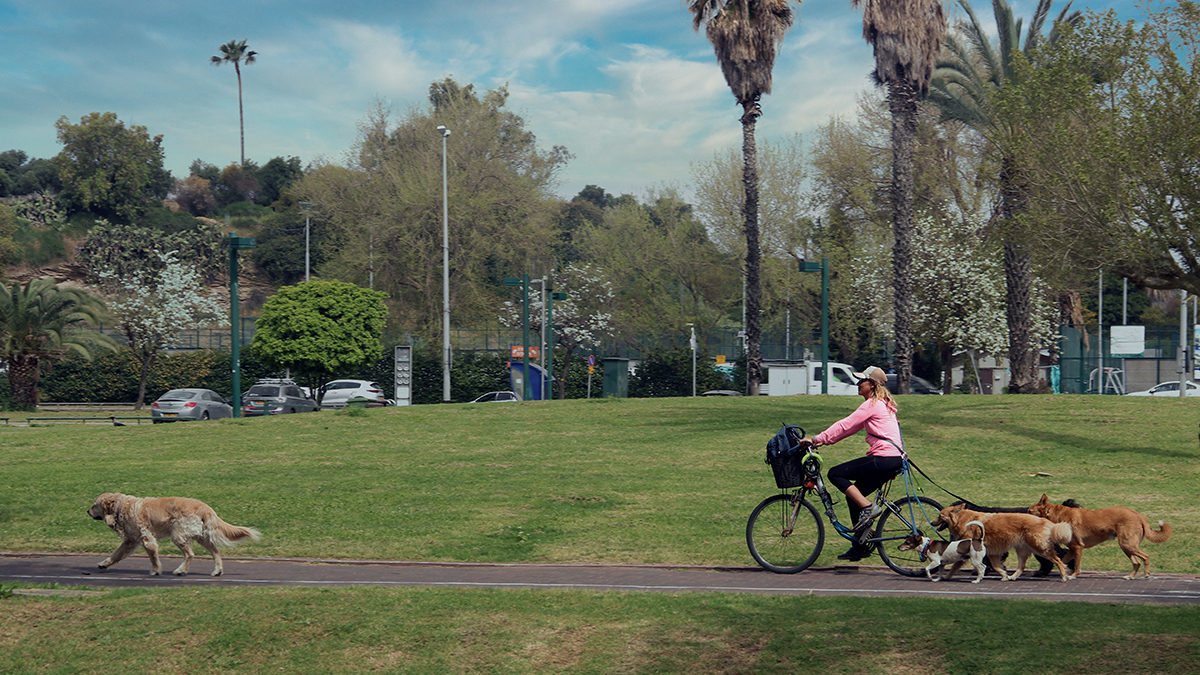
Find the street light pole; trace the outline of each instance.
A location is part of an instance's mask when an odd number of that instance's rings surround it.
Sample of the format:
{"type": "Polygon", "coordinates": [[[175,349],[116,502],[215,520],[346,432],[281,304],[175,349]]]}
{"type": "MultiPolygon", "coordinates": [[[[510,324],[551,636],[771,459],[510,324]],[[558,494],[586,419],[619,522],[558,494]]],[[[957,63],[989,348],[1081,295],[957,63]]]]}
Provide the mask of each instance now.
{"type": "Polygon", "coordinates": [[[443,193],[443,402],[448,404],[451,400],[450,388],[451,384],[451,350],[450,346],[449,269],[447,165],[446,150],[446,138],[452,133],[444,126],[438,126],[437,130],[441,132],[443,143],[442,163],[443,193]]]}
{"type": "Polygon", "coordinates": [[[305,282],[310,282],[310,218],[312,202],[298,202],[304,208],[305,214],[305,282]]]}

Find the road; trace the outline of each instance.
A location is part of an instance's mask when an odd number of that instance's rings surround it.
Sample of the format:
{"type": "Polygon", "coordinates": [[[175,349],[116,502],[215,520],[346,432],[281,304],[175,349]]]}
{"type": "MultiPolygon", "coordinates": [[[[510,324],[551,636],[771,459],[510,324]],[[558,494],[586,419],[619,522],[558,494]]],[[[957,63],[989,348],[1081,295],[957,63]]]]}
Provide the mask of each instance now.
{"type": "Polygon", "coordinates": [[[0,582],[95,588],[130,587],[171,588],[209,586],[236,587],[276,587],[285,586],[336,587],[340,586],[581,589],[626,592],[716,592],[794,595],[830,595],[1018,599],[1095,602],[1128,602],[1154,604],[1200,604],[1200,578],[1195,575],[1155,574],[1148,580],[1123,580],[1118,573],[1085,573],[1078,579],[1064,583],[1056,577],[1034,579],[1027,576],[1011,583],[989,576],[980,584],[969,583],[970,574],[935,583],[923,578],[904,578],[882,566],[854,565],[814,568],[796,575],[776,575],[757,568],[674,567],[660,566],[440,563],[393,561],[343,561],[292,559],[225,558],[225,574],[217,579],[207,575],[212,569],[211,559],[197,556],[190,575],[177,578],[169,573],[182,558],[162,555],[164,576],[150,577],[148,559],[143,555],[134,555],[108,570],[98,570],[99,554],[21,554],[0,552],[0,582]]]}

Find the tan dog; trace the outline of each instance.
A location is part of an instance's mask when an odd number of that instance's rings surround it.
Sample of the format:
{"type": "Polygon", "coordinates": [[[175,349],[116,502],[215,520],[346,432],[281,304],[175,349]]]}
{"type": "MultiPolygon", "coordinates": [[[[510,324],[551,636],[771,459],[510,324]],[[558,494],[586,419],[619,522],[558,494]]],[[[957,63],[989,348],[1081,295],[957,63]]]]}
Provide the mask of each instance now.
{"type": "Polygon", "coordinates": [[[261,533],[255,529],[231,525],[222,520],[208,504],[194,499],[173,497],[157,498],[140,498],[118,493],[106,493],[99,496],[87,513],[93,519],[102,520],[124,539],[116,551],[98,565],[100,569],[105,569],[117,563],[136,549],[139,545],[144,547],[151,561],[152,575],[161,575],[161,565],[158,554],[157,540],[168,538],[184,553],[184,561],[174,572],[175,576],[187,573],[193,558],[191,542],[195,541],[211,553],[215,564],[212,576],[221,576],[224,567],[217,546],[227,546],[246,537],[257,541],[261,533]]]}
{"type": "Polygon", "coordinates": [[[943,509],[932,524],[939,529],[948,528],[955,539],[968,538],[967,526],[972,521],[980,521],[986,529],[983,540],[991,566],[1000,574],[1002,581],[1016,580],[1024,570],[1027,559],[1032,552],[1047,559],[1057,566],[1064,582],[1068,580],[1068,573],[1063,563],[1054,550],[1054,544],[1068,544],[1072,537],[1070,525],[1063,523],[1054,523],[1046,519],[1027,514],[1005,513],[984,513],[968,510],[960,504],[943,509]],[[1019,558],[1016,571],[1009,577],[1001,556],[1010,550],[1014,550],[1019,558]]]}
{"type": "Polygon", "coordinates": [[[1065,561],[1075,560],[1073,579],[1080,571],[1083,550],[1112,539],[1116,539],[1121,549],[1132,563],[1133,569],[1124,579],[1134,579],[1139,569],[1139,560],[1143,568],[1143,578],[1148,578],[1149,557],[1138,547],[1144,538],[1156,544],[1166,542],[1171,534],[1171,526],[1159,520],[1159,531],[1153,530],[1147,518],[1132,509],[1117,506],[1093,510],[1077,507],[1071,507],[1051,503],[1047,495],[1043,494],[1042,499],[1028,510],[1032,514],[1055,522],[1071,524],[1073,535],[1065,561]]]}

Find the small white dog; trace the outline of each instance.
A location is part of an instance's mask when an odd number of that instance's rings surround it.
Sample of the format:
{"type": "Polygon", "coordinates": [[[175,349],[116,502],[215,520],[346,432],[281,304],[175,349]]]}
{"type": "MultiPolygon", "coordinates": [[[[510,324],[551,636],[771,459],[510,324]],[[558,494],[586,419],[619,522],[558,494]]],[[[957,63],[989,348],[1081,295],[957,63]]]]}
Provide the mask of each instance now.
{"type": "Polygon", "coordinates": [[[950,578],[965,562],[969,562],[978,575],[971,583],[979,583],[983,579],[986,569],[984,563],[987,553],[983,540],[984,536],[984,524],[976,519],[966,523],[966,529],[977,524],[980,529],[979,538],[963,539],[950,542],[940,541],[933,541],[929,538],[919,535],[912,535],[899,546],[899,550],[919,550],[922,560],[929,559],[929,563],[925,569],[928,578],[933,581],[950,578]],[[943,567],[936,579],[931,572],[939,566],[943,567]],[[945,565],[951,565],[950,570],[946,569],[945,565]]]}

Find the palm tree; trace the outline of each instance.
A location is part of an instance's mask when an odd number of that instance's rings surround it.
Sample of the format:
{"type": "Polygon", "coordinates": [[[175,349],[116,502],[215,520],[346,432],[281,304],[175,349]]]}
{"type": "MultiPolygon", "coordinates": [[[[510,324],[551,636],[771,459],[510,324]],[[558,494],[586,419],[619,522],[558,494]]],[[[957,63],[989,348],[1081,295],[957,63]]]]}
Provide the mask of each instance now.
{"type": "Polygon", "coordinates": [[[874,49],[876,67],[872,75],[878,85],[887,87],[892,124],[891,136],[893,156],[892,188],[894,245],[893,249],[894,299],[897,381],[900,393],[909,393],[913,347],[911,301],[911,234],[913,214],[913,154],[917,128],[919,100],[928,95],[936,58],[946,34],[946,20],[939,0],[851,0],[852,6],[864,5],[863,37],[874,49]]]}
{"type": "MultiPolygon", "coordinates": [[[[967,0],[958,0],[968,17],[957,26],[958,32],[947,37],[934,74],[930,99],[942,112],[943,119],[958,120],[973,128],[994,145],[1000,153],[999,200],[996,216],[1003,237],[1007,324],[1009,332],[1010,393],[1033,393],[1037,387],[1037,352],[1032,344],[1033,308],[1033,272],[1032,257],[1017,225],[1029,206],[1029,187],[1024,181],[1019,163],[1004,149],[1019,130],[1012,127],[992,106],[994,96],[1017,79],[1016,60],[1019,54],[1026,56],[1043,41],[1042,31],[1053,0],[1040,0],[1021,44],[1022,19],[1014,19],[1012,10],[1005,0],[991,0],[998,37],[995,42],[987,35],[967,0]]],[[[1048,39],[1052,45],[1060,37],[1059,26],[1077,24],[1083,16],[1080,11],[1071,12],[1069,1],[1051,26],[1048,39]]]]}
{"type": "Polygon", "coordinates": [[[773,65],[785,32],[793,25],[795,15],[788,0],[689,0],[688,6],[693,18],[693,28],[698,31],[703,24],[726,81],[738,104],[742,106],[743,148],[744,227],[747,245],[745,267],[747,372],[749,393],[757,396],[761,382],[760,277],[761,250],[758,229],[758,185],[755,138],[756,119],[761,116],[760,98],[771,91],[773,65]]]}
{"type": "Polygon", "coordinates": [[[242,81],[240,69],[240,64],[250,65],[255,62],[256,51],[247,51],[247,40],[238,41],[232,40],[228,43],[220,46],[221,56],[211,56],[211,62],[215,67],[227,62],[233,64],[237,75],[239,95],[239,114],[241,149],[241,165],[245,167],[244,134],[244,119],[242,99],[242,81]]]}
{"type": "Polygon", "coordinates": [[[90,359],[92,350],[98,347],[113,350],[118,347],[110,338],[91,329],[103,316],[104,304],[81,290],[60,288],[51,278],[28,281],[23,287],[18,284],[7,287],[0,285],[0,354],[7,362],[13,404],[23,408],[33,408],[40,398],[37,389],[43,363],[64,358],[70,351],[90,359]]]}

